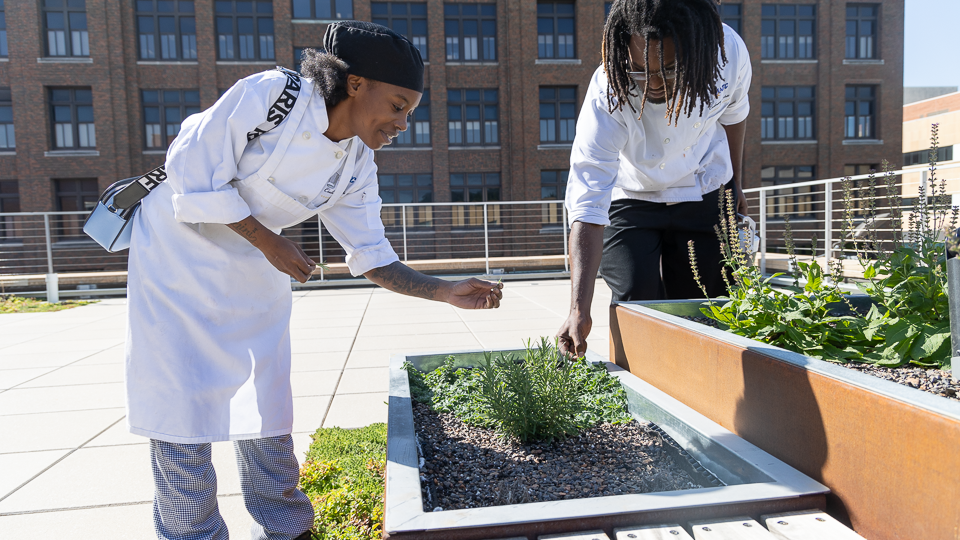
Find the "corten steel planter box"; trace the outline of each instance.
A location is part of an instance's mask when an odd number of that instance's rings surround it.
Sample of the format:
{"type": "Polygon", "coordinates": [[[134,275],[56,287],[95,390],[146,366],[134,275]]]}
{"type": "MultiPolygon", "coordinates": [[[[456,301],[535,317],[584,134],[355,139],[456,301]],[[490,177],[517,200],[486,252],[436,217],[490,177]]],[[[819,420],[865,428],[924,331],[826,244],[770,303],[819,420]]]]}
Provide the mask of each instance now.
{"type": "Polygon", "coordinates": [[[960,539],[960,406],[957,402],[687,320],[681,316],[699,316],[701,300],[622,303],[611,307],[610,332],[611,359],[625,369],[732,432],[829,487],[826,510],[870,540],[960,539]]]}
{"type": "MultiPolygon", "coordinates": [[[[602,529],[612,538],[614,527],[662,523],[672,523],[717,517],[749,515],[757,518],[763,514],[824,507],[827,488],[740,438],[617,366],[607,363],[613,374],[619,378],[627,393],[630,412],[637,418],[653,421],[695,460],[719,480],[721,486],[679,491],[614,496],[424,513],[419,472],[419,461],[407,373],[401,367],[406,360],[422,371],[429,371],[439,366],[449,354],[456,354],[458,366],[478,365],[483,357],[482,351],[464,351],[441,354],[398,355],[391,358],[386,480],[385,537],[396,540],[416,539],[473,540],[519,537],[534,539],[543,534],[602,529]]],[[[592,361],[601,360],[588,353],[592,361]]]]}

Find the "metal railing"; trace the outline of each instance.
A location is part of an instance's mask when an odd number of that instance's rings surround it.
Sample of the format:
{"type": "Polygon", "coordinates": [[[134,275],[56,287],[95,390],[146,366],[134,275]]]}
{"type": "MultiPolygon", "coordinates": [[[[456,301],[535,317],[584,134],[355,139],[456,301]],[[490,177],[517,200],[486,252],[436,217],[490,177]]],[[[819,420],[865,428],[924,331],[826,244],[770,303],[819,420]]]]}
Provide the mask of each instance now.
{"type": "MultiPolygon", "coordinates": [[[[565,275],[569,273],[567,213],[561,201],[507,201],[464,203],[411,203],[382,205],[381,217],[387,237],[402,260],[433,274],[479,273],[500,274],[539,272],[543,275],[565,275]]],[[[874,196],[870,196],[869,174],[851,177],[853,188],[845,203],[853,205],[855,217],[852,229],[843,233],[844,200],[841,177],[745,189],[752,215],[759,217],[760,250],[757,261],[764,272],[786,269],[785,225],[788,218],[798,254],[828,263],[840,253],[846,257],[851,248],[863,250],[869,234],[875,234],[874,249],[891,239],[896,226],[905,230],[912,204],[930,172],[919,167],[893,172],[895,197],[887,197],[884,175],[875,175],[874,196]],[[904,183],[902,174],[920,175],[920,181],[904,183]],[[897,225],[892,216],[899,212],[905,216],[897,225]]],[[[21,275],[45,275],[55,292],[57,275],[66,273],[125,271],[127,264],[127,252],[108,253],[83,234],[82,225],[88,212],[24,212],[0,214],[0,282],[21,275]]],[[[316,277],[323,282],[351,277],[342,264],[346,255],[329,229],[318,219],[312,219],[284,231],[284,235],[299,243],[310,257],[333,265],[333,269],[316,277]]],[[[946,190],[946,195],[960,194],[960,162],[937,166],[938,177],[957,181],[946,190]]]]}

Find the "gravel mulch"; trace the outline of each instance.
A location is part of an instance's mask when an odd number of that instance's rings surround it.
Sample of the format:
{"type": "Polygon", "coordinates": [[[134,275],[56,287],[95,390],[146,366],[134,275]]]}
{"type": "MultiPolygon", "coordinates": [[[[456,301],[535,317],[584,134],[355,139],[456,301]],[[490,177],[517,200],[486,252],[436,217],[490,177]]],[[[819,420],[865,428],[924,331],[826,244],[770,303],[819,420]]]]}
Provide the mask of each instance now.
{"type": "Polygon", "coordinates": [[[881,367],[869,364],[855,363],[846,363],[843,367],[868,374],[873,376],[954,400],[960,401],[960,379],[953,377],[949,371],[908,366],[896,368],[881,367]]]}
{"type": "Polygon", "coordinates": [[[603,424],[560,442],[523,444],[501,438],[492,430],[468,426],[451,414],[434,412],[425,405],[414,402],[413,411],[421,458],[420,476],[425,512],[616,495],[691,489],[701,487],[668,453],[659,434],[648,425],[633,422],[619,425],[603,424]]]}
{"type": "MultiPolygon", "coordinates": [[[[960,401],[960,379],[953,377],[950,371],[935,369],[927,369],[909,366],[894,368],[882,367],[871,364],[850,362],[846,364],[838,364],[844,367],[913,388],[950,399],[960,401]]],[[[717,321],[704,317],[682,317],[688,320],[713,327],[718,328],[717,321]]]]}

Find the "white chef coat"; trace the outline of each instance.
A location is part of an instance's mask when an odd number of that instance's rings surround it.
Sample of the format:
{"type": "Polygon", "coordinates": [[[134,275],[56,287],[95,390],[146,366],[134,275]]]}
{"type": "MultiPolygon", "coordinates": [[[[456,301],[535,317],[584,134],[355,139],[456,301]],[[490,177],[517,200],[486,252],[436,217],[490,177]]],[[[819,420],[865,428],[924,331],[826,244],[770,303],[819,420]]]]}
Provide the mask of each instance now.
{"type": "MultiPolygon", "coordinates": [[[[721,126],[735,124],[744,120],[749,112],[748,92],[752,76],[750,60],[745,44],[733,29],[723,24],[726,62],[722,67],[718,85],[719,95],[699,113],[699,102],[689,118],[682,113],[675,127],[665,118],[666,104],[646,103],[641,118],[627,106],[610,114],[608,107],[607,79],[602,66],[593,74],[578,118],[565,199],[570,224],[576,221],[609,226],[608,211],[612,200],[635,199],[663,203],[672,203],[702,200],[702,195],[717,189],[732,178],[733,172],[726,132],[721,126]]],[[[640,111],[640,97],[630,98],[635,110],[640,111]]]]}
{"type": "Polygon", "coordinates": [[[245,135],[266,120],[267,111],[284,89],[287,77],[276,70],[243,78],[207,111],[188,117],[166,155],[167,180],[144,199],[134,221],[129,258],[126,378],[129,429],[133,433],[175,443],[199,443],[275,436],[292,433],[289,324],[292,302],[290,278],[273,267],[258,249],[226,226],[252,215],[275,232],[319,214],[324,225],[347,252],[347,265],[354,276],[399,260],[384,235],[373,152],[356,137],[335,144],[323,135],[329,125],[325,105],[310,79],[304,79],[296,105],[281,125],[249,143],[245,135]]]}

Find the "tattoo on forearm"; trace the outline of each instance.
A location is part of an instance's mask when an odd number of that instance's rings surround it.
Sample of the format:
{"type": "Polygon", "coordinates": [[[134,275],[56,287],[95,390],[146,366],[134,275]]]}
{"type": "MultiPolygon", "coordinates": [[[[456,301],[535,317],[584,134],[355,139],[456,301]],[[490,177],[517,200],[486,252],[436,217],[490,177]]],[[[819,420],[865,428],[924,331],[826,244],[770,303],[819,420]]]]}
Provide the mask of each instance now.
{"type": "Polygon", "coordinates": [[[422,298],[434,300],[440,285],[439,280],[417,272],[399,262],[394,262],[389,265],[371,270],[367,277],[388,289],[399,293],[422,298]]]}
{"type": "Polygon", "coordinates": [[[247,226],[242,222],[230,224],[227,226],[253,244],[257,243],[257,234],[260,230],[258,226],[254,225],[247,226]]]}

